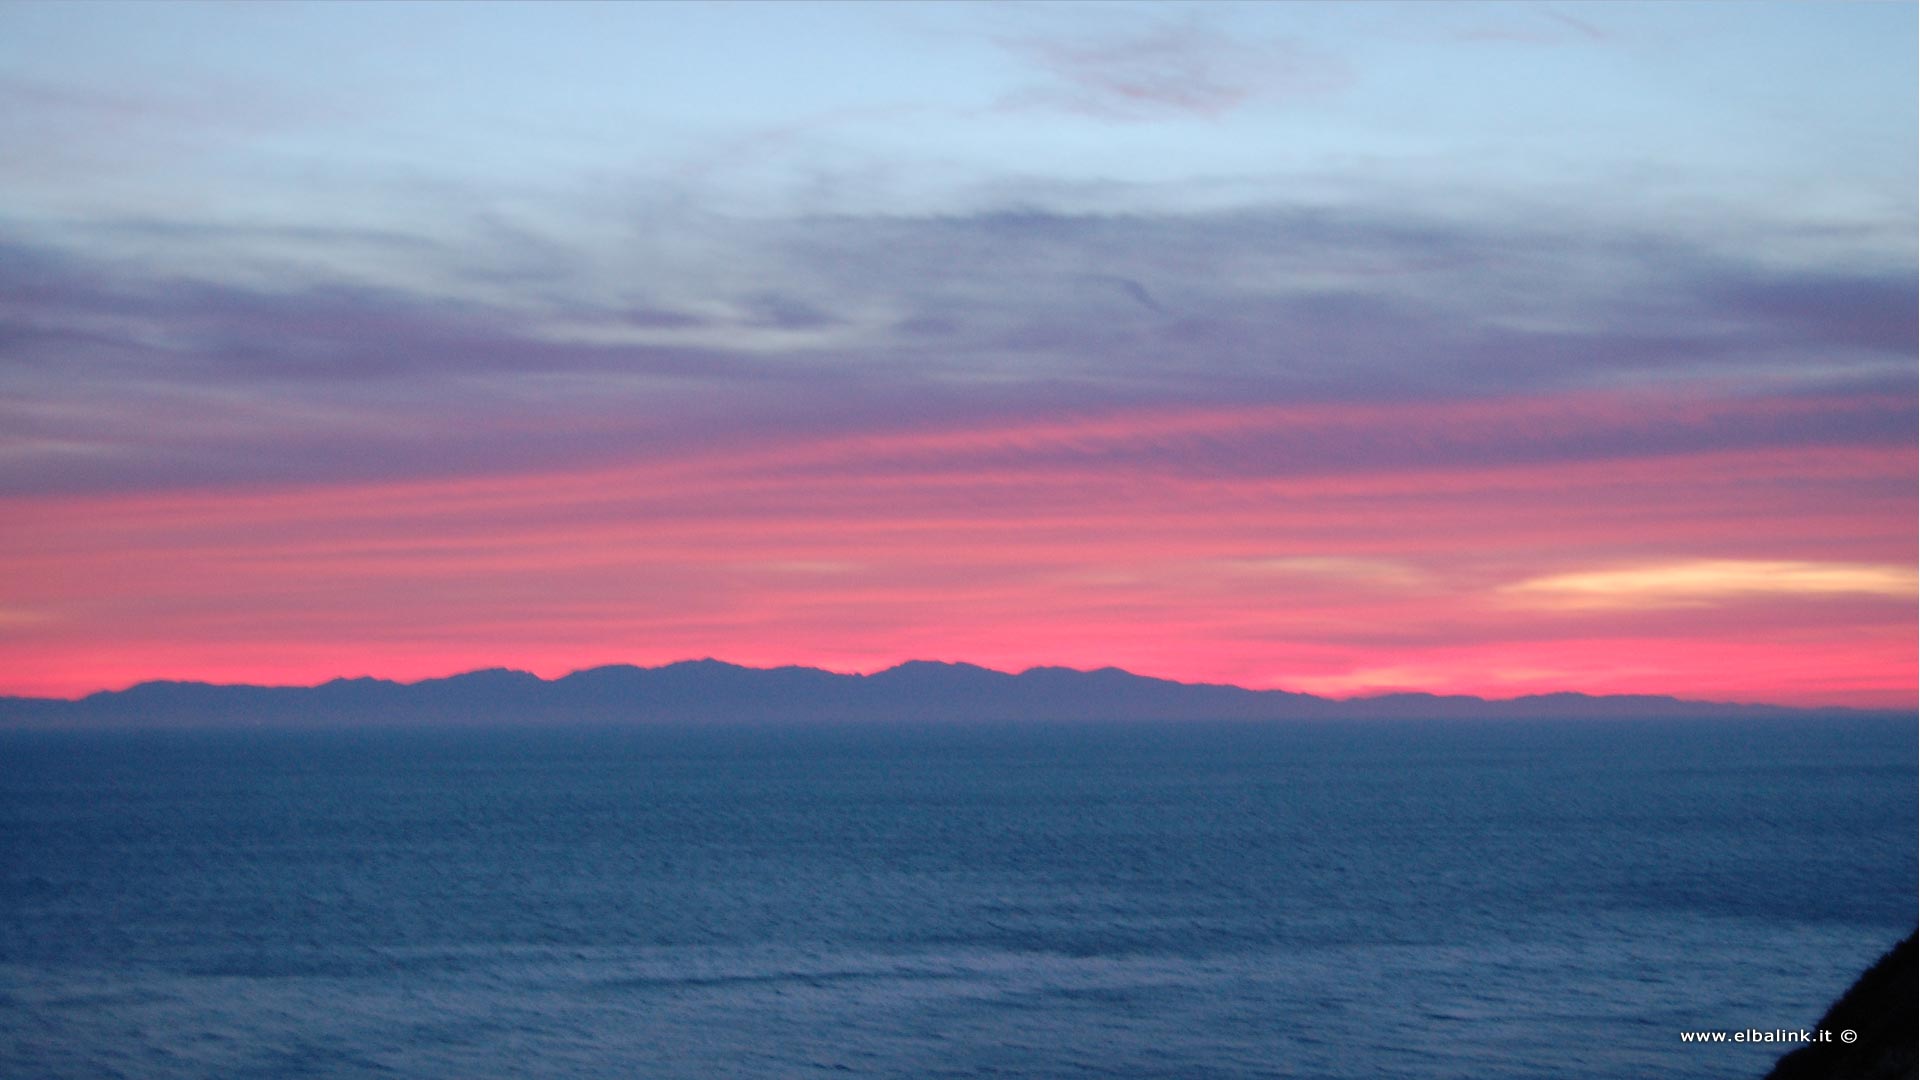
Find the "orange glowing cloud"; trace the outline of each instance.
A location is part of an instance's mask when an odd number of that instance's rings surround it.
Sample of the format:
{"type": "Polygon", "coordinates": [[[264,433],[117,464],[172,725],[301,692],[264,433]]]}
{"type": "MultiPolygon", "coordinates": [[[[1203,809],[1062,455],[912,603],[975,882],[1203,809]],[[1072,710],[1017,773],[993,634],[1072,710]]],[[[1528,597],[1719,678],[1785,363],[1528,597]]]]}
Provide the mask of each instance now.
{"type": "Polygon", "coordinates": [[[1573,608],[1654,608],[1708,605],[1732,600],[1776,596],[1784,597],[1873,596],[1912,601],[1916,594],[1916,574],[1910,566],[1860,565],[1779,560],[1696,560],[1669,564],[1548,575],[1502,587],[1502,593],[1521,602],[1573,608]]]}

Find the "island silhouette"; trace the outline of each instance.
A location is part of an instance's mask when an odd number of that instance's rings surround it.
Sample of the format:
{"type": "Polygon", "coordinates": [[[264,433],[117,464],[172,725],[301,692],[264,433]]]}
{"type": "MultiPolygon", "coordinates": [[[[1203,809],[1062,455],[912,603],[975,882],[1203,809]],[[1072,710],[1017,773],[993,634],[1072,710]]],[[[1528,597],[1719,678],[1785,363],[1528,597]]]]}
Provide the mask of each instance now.
{"type": "Polygon", "coordinates": [[[650,668],[627,665],[598,666],[549,680],[518,670],[495,668],[408,683],[366,677],[337,679],[314,686],[265,686],[156,681],[73,699],[0,697],[0,725],[12,727],[74,727],[385,724],[408,723],[912,721],[1104,721],[1418,719],[1725,719],[1819,715],[1910,716],[1904,713],[1692,701],[1668,696],[1556,693],[1501,699],[1408,692],[1337,700],[1298,692],[1176,682],[1108,668],[1035,667],[1015,674],[964,663],[911,661],[871,674],[845,674],[798,666],[754,668],[704,658],[650,668]]]}

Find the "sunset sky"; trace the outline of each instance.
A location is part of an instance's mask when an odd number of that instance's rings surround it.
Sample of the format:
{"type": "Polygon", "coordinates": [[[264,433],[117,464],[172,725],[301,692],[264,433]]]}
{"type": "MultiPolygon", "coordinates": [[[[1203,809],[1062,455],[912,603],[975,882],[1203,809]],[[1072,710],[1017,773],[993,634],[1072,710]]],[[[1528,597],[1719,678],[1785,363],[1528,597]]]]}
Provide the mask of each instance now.
{"type": "Polygon", "coordinates": [[[1141,4],[139,5],[14,3],[0,8],[0,693],[69,696],[155,678],[302,684],[366,674],[409,680],[498,665],[541,673],[701,657],[868,672],[917,657],[1014,670],[1046,663],[1347,696],[1387,691],[1661,693],[1718,700],[1912,707],[1916,682],[1916,7],[1912,4],[1141,4]]]}

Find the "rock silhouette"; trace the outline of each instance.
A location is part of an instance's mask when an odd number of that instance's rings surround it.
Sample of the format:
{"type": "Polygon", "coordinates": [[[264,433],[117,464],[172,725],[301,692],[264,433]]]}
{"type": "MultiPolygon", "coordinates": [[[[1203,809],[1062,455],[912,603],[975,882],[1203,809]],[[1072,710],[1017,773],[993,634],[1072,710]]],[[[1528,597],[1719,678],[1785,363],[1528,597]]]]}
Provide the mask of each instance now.
{"type": "Polygon", "coordinates": [[[1765,1080],[1913,1080],[1916,1074],[1917,1013],[1920,1009],[1920,990],[1916,981],[1916,936],[1910,935],[1868,969],[1819,1021],[1818,1029],[1833,1033],[1832,1041],[1811,1043],[1782,1057],[1765,1080]],[[1841,1032],[1852,1031],[1858,1036],[1853,1043],[1843,1042],[1841,1032]]]}

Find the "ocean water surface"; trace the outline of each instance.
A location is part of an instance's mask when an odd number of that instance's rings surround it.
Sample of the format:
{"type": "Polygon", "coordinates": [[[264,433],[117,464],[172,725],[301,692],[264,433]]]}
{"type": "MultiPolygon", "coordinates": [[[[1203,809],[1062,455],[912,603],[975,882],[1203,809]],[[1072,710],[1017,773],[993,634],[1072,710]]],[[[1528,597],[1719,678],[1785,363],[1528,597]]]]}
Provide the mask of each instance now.
{"type": "Polygon", "coordinates": [[[1681,1043],[1682,1030],[1809,1027],[1863,968],[1914,926],[1916,733],[1911,722],[1753,720],[1704,722],[1246,724],[0,734],[0,1075],[23,1077],[1477,1077],[1758,1077],[1786,1046],[1681,1043]]]}

